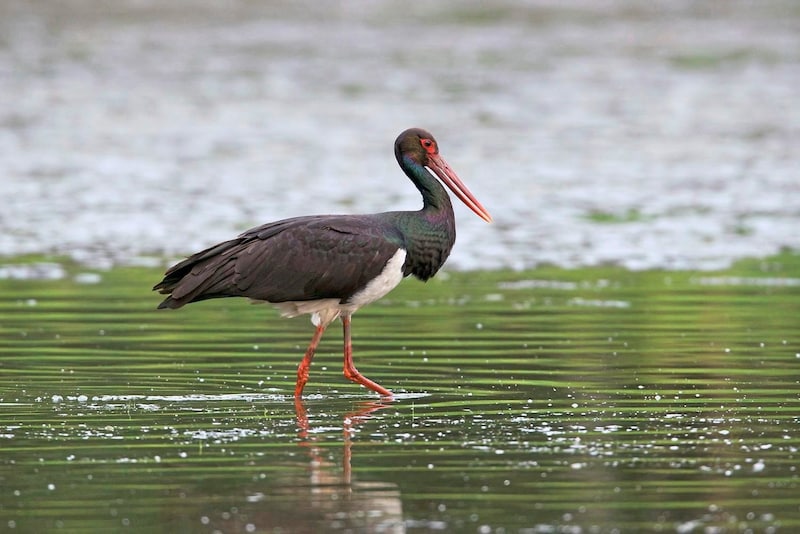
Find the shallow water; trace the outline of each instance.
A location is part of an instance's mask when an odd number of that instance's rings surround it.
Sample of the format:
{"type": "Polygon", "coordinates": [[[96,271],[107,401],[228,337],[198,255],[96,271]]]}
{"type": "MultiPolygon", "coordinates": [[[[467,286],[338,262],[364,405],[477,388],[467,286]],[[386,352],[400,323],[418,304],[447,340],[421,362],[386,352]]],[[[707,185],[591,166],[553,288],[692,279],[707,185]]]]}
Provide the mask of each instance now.
{"type": "Polygon", "coordinates": [[[394,401],[382,401],[341,377],[340,331],[332,326],[312,367],[305,402],[295,405],[291,397],[296,367],[313,329],[305,319],[281,320],[272,309],[238,300],[209,301],[177,311],[155,311],[158,296],[148,291],[161,272],[131,268],[103,272],[62,264],[63,277],[53,280],[0,279],[0,530],[18,531],[367,532],[631,532],[792,532],[799,529],[800,377],[800,258],[789,256],[745,262],[728,271],[702,273],[601,269],[449,274],[423,284],[410,281],[354,317],[355,361],[361,372],[396,392],[394,401]]]}
{"type": "Polygon", "coordinates": [[[459,242],[449,265],[463,269],[618,264],[631,268],[715,269],[739,258],[773,255],[784,247],[800,249],[800,129],[800,54],[800,11],[795,0],[642,2],[638,0],[427,2],[357,0],[323,6],[310,0],[243,2],[117,0],[105,6],[86,0],[42,2],[3,0],[0,11],[0,255],[61,254],[90,265],[129,264],[142,257],[183,256],[268,221],[312,213],[352,213],[418,208],[419,196],[394,163],[392,141],[409,126],[425,126],[437,136],[444,155],[496,219],[488,226],[459,205],[459,242]]]}

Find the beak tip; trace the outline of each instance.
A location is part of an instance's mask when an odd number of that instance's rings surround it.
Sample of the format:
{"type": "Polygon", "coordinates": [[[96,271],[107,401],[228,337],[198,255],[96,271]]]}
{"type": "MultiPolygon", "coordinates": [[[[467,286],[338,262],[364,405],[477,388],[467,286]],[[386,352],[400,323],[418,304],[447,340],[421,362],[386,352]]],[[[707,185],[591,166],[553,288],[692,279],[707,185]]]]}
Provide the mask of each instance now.
{"type": "Polygon", "coordinates": [[[493,217],[484,209],[473,209],[474,213],[480,218],[484,221],[488,223],[492,223],[493,221],[493,217]]]}

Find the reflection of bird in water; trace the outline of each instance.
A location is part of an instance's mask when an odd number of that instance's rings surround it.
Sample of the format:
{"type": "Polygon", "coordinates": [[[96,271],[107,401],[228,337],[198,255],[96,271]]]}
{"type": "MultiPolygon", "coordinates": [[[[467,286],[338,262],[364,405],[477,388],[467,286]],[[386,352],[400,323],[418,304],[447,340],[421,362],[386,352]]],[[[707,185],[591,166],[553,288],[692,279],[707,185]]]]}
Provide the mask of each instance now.
{"type": "Polygon", "coordinates": [[[483,220],[491,221],[491,217],[440,155],[437,142],[429,132],[414,128],[402,132],[395,142],[395,156],[400,166],[423,196],[423,208],[417,211],[397,211],[365,215],[324,215],[293,218],[265,224],[247,231],[236,238],[213,246],[195,254],[172,267],[153,289],[168,295],[158,308],[179,308],[189,303],[208,299],[239,296],[274,304],[286,317],[310,313],[316,330],[298,368],[295,397],[301,397],[316,349],[327,326],[339,316],[343,324],[345,376],[385,397],[391,397],[390,391],[362,375],[353,365],[350,327],[352,314],[358,309],[386,295],[405,277],[412,275],[424,281],[434,276],[445,262],[455,241],[455,219],[450,198],[436,177],[483,220]]]}
{"type": "Polygon", "coordinates": [[[313,428],[304,405],[298,398],[295,407],[299,444],[304,452],[300,466],[296,462],[276,464],[274,455],[256,456],[248,463],[248,472],[266,469],[249,482],[230,488],[211,483],[212,488],[199,502],[202,509],[193,515],[203,518],[203,531],[236,532],[282,532],[296,534],[315,534],[329,531],[383,533],[399,534],[405,532],[400,491],[395,483],[354,480],[351,468],[352,443],[358,427],[368,421],[375,412],[389,406],[389,402],[373,402],[361,404],[342,417],[342,465],[330,458],[331,453],[340,449],[327,446],[337,434],[313,428]],[[297,471],[305,468],[305,474],[298,476],[297,471]],[[239,497],[230,501],[231,492],[239,497]]]}
{"type": "Polygon", "coordinates": [[[295,404],[300,446],[307,447],[311,461],[309,465],[310,479],[309,505],[314,512],[322,514],[320,527],[346,531],[400,533],[405,532],[400,491],[394,483],[354,481],[352,475],[352,438],[358,427],[370,418],[370,414],[387,407],[390,403],[380,402],[361,403],[358,409],[345,415],[343,419],[343,455],[341,472],[329,461],[324,459],[323,454],[325,450],[314,443],[305,406],[299,399],[295,404]]]}

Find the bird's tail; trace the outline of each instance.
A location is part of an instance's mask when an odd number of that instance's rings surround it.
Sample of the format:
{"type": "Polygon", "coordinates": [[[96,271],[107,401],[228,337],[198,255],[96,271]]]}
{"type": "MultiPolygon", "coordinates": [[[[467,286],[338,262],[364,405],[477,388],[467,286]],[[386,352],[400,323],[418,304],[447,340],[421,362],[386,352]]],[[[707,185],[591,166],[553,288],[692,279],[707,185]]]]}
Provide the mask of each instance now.
{"type": "Polygon", "coordinates": [[[158,306],[158,310],[168,308],[172,309],[179,308],[188,303],[215,298],[237,296],[232,290],[232,282],[235,272],[235,249],[241,240],[235,239],[220,244],[195,254],[172,267],[166,272],[163,280],[154,286],[152,290],[168,295],[158,306]]]}

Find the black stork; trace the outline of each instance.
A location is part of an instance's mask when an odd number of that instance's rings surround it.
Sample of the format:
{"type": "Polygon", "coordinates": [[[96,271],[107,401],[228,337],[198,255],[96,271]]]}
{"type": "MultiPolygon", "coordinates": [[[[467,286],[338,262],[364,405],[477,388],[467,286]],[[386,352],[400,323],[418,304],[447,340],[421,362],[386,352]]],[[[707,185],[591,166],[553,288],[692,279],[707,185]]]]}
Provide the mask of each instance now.
{"type": "Polygon", "coordinates": [[[234,239],[215,245],[193,255],[170,268],[153,289],[168,295],[157,308],[179,308],[189,303],[208,299],[239,296],[274,304],[286,318],[309,313],[316,329],[297,372],[295,398],[300,400],[318,343],[329,324],[338,317],[342,319],[344,343],[344,376],[386,397],[391,397],[390,391],[360,374],[352,361],[351,316],[356,310],[384,296],[405,277],[413,275],[424,282],[434,276],[448,257],[455,241],[455,218],[450,198],[434,175],[452,190],[454,194],[482,219],[490,223],[492,218],[440,155],[437,142],[430,133],[414,127],[401,133],[395,142],[395,156],[400,166],[422,194],[424,207],[418,211],[396,211],[363,215],[325,215],[296,217],[265,224],[246,231],[234,239]]]}

